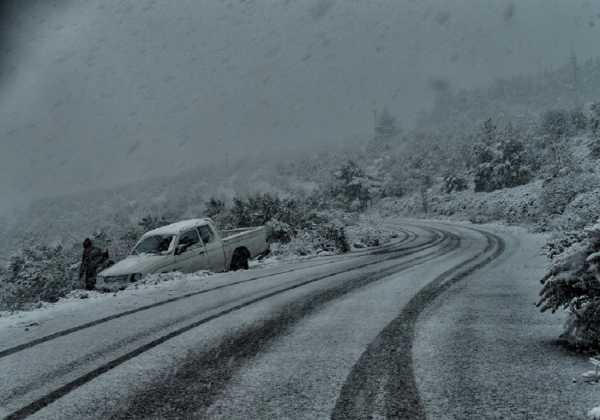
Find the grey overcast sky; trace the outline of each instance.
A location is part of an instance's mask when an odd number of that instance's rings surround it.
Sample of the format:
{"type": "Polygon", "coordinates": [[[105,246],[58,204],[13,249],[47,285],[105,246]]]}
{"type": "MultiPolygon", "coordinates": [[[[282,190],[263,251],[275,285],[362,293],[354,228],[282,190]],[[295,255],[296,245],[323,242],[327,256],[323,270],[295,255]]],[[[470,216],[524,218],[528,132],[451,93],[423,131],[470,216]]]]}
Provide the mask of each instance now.
{"type": "Polygon", "coordinates": [[[199,165],[222,161],[227,151],[233,159],[245,154],[270,156],[329,143],[367,138],[373,129],[373,109],[386,106],[409,127],[417,112],[431,104],[430,79],[445,78],[455,87],[476,86],[500,76],[536,71],[565,63],[572,45],[581,58],[600,55],[600,0],[250,0],[3,0],[0,23],[0,208],[17,199],[102,187],[177,172],[199,165]]]}

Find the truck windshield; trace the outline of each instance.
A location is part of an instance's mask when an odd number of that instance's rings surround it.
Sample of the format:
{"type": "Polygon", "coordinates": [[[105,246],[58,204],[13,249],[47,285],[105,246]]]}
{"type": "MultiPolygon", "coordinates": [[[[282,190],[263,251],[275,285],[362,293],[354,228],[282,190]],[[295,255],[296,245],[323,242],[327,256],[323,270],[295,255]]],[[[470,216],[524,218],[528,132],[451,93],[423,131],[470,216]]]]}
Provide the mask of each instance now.
{"type": "Polygon", "coordinates": [[[174,239],[174,235],[153,235],[155,236],[150,236],[143,239],[136,245],[132,252],[133,255],[146,254],[152,254],[157,255],[164,254],[168,252],[174,239]]]}

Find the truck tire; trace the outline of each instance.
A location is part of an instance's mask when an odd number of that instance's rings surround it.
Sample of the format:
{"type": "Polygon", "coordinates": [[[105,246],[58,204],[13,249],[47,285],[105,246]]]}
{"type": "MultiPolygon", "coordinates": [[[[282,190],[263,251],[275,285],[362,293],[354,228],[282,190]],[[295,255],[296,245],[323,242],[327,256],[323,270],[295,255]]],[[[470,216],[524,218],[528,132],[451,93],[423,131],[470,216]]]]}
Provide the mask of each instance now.
{"type": "Polygon", "coordinates": [[[248,260],[249,258],[248,251],[242,248],[238,248],[233,253],[231,262],[230,266],[230,270],[235,271],[241,269],[247,270],[249,267],[248,260]]]}

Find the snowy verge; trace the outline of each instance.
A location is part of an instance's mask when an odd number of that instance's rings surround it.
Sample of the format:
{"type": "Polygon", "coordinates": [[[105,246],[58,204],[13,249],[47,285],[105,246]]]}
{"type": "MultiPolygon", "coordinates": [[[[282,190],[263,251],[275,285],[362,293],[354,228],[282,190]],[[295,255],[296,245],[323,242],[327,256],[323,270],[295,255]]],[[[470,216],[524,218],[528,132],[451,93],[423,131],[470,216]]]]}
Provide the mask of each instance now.
{"type": "Polygon", "coordinates": [[[487,193],[483,192],[463,191],[450,194],[430,194],[427,199],[428,212],[424,214],[422,199],[418,194],[400,198],[385,198],[376,207],[385,215],[399,214],[411,217],[437,217],[441,219],[466,220],[476,223],[500,222],[529,224],[533,223],[541,217],[541,211],[539,205],[542,188],[541,181],[513,188],[508,188],[487,193]]]}
{"type": "Polygon", "coordinates": [[[129,284],[123,290],[108,293],[97,291],[73,290],[64,297],[53,303],[41,302],[30,310],[0,311],[0,329],[8,327],[22,327],[26,329],[37,327],[44,322],[61,316],[61,314],[80,313],[82,309],[87,308],[90,314],[102,315],[106,312],[115,312],[119,310],[127,310],[135,306],[153,302],[207,286],[224,278],[224,274],[215,274],[204,271],[195,273],[185,274],[177,272],[151,275],[138,282],[129,284]]]}

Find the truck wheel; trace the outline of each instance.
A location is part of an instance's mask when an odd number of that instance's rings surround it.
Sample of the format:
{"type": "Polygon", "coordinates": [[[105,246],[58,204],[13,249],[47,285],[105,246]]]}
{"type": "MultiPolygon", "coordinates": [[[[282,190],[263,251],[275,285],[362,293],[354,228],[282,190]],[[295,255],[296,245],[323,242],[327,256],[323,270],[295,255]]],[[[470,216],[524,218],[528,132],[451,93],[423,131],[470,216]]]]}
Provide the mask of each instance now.
{"type": "Polygon", "coordinates": [[[249,268],[247,252],[243,249],[236,249],[232,257],[232,260],[230,266],[230,270],[235,271],[241,269],[247,269],[249,268]]]}

